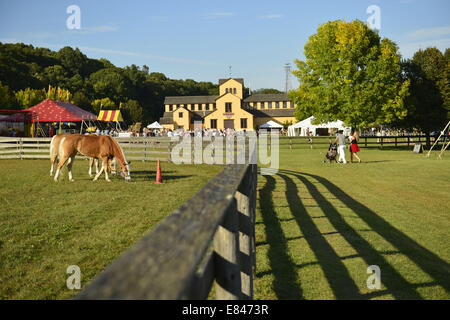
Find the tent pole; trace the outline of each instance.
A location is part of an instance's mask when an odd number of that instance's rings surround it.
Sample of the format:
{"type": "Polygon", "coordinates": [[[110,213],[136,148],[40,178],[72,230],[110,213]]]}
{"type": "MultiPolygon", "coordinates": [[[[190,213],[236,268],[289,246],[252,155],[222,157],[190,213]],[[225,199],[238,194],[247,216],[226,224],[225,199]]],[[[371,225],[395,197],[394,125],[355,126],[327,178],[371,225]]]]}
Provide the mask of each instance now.
{"type": "Polygon", "coordinates": [[[445,131],[450,124],[450,121],[449,121],[443,130],[440,134],[438,138],[437,138],[427,154],[426,157],[429,157],[432,150],[436,144],[438,142],[445,131]]]}

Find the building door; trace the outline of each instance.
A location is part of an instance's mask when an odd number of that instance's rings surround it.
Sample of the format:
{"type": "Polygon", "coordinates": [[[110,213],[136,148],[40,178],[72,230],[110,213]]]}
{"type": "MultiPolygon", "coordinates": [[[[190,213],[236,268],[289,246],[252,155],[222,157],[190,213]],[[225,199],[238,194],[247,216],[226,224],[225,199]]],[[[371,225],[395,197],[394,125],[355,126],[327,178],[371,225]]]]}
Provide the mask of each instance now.
{"type": "Polygon", "coordinates": [[[231,128],[229,129],[234,129],[234,120],[232,119],[227,119],[225,120],[224,121],[224,128],[226,129],[231,128]]]}

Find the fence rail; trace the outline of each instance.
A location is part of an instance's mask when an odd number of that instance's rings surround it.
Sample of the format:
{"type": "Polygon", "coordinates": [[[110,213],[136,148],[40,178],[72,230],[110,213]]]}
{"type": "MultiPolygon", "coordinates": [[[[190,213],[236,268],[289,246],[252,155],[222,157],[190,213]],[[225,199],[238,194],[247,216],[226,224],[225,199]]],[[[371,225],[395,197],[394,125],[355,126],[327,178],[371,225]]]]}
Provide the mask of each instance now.
{"type": "MultiPolygon", "coordinates": [[[[436,136],[416,135],[414,136],[361,136],[358,145],[361,147],[378,147],[382,148],[386,146],[391,146],[395,147],[404,146],[414,146],[415,143],[422,143],[428,146],[439,138],[436,136]]],[[[335,140],[335,136],[305,137],[280,137],[280,145],[288,145],[291,150],[297,146],[309,146],[311,149],[315,146],[321,146],[328,145],[335,140]]],[[[447,137],[441,137],[439,142],[446,143],[444,142],[450,138],[447,137]]]]}
{"type": "MultiPolygon", "coordinates": [[[[173,142],[167,138],[150,138],[115,138],[119,143],[125,153],[127,160],[155,161],[157,160],[166,161],[170,161],[170,152],[173,142]]],[[[50,144],[51,138],[0,138],[0,159],[50,159],[50,144]]],[[[87,159],[87,157],[81,156],[76,156],[77,159],[87,159]]]]}
{"type": "Polygon", "coordinates": [[[253,277],[256,267],[254,226],[255,220],[257,173],[257,166],[253,164],[227,166],[195,195],[176,210],[148,234],[115,261],[78,295],[76,299],[207,299],[215,279],[215,298],[220,300],[233,299],[253,299],[253,277]]]}

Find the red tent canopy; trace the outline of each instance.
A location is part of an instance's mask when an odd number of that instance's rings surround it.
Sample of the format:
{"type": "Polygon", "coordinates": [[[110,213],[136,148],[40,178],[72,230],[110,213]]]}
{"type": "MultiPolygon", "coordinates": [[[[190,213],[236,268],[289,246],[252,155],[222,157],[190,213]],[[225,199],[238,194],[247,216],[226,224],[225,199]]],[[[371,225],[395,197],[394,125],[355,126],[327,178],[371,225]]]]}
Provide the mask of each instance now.
{"type": "Polygon", "coordinates": [[[60,122],[80,122],[83,120],[97,120],[97,116],[74,105],[68,102],[55,101],[48,98],[40,103],[32,107],[25,110],[34,112],[33,122],[60,122]]]}

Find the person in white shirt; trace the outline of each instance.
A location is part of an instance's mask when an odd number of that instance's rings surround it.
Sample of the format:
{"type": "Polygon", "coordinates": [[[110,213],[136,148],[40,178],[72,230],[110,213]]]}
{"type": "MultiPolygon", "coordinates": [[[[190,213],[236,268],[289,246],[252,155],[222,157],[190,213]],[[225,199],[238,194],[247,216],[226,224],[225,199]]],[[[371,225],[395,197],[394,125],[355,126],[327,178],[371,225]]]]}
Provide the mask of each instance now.
{"type": "Polygon", "coordinates": [[[338,144],[338,151],[339,157],[338,162],[342,162],[342,163],[346,164],[347,162],[345,158],[345,138],[343,134],[343,130],[339,130],[338,133],[338,134],[334,142],[338,144]]]}

